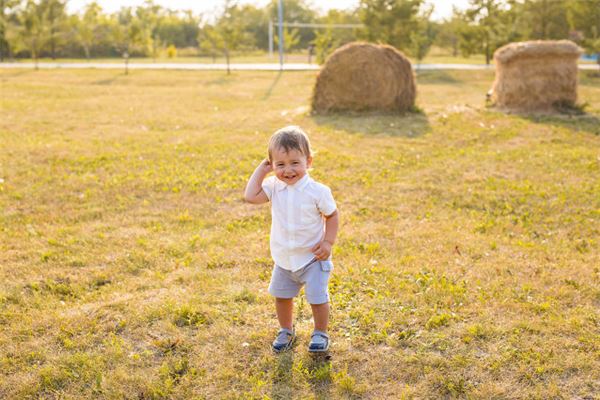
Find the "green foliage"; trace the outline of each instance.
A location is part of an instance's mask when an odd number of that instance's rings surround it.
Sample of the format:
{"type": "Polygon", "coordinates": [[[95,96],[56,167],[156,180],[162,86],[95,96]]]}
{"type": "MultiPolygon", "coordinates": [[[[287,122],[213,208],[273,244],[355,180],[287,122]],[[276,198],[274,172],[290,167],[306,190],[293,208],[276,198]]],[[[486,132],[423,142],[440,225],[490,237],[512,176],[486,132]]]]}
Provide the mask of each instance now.
{"type": "MultiPolygon", "coordinates": [[[[325,62],[326,58],[337,48],[345,44],[356,40],[358,35],[359,29],[334,29],[332,26],[325,29],[318,29],[315,33],[315,37],[312,43],[313,44],[317,63],[321,64],[325,62]]],[[[318,23],[330,25],[337,24],[357,24],[360,22],[355,12],[332,9],[324,16],[317,20],[318,23]]]]}
{"type": "Polygon", "coordinates": [[[132,9],[127,7],[122,7],[118,14],[118,19],[113,23],[111,32],[113,43],[115,48],[123,57],[128,58],[133,52],[137,51],[144,46],[143,41],[143,34],[141,25],[139,20],[136,19],[132,13],[132,9]]]}
{"type": "MultiPolygon", "coordinates": [[[[284,26],[283,33],[283,40],[284,38],[283,44],[284,52],[287,53],[296,48],[300,42],[299,29],[293,29],[291,30],[284,26]]],[[[278,46],[279,44],[279,37],[275,35],[274,39],[275,45],[278,46]]]]}
{"type": "Polygon", "coordinates": [[[229,0],[226,0],[222,12],[214,25],[205,24],[199,33],[198,40],[202,47],[211,51],[222,52],[225,57],[228,69],[227,72],[230,73],[229,67],[231,55],[233,51],[245,48],[250,45],[250,39],[247,33],[244,29],[244,17],[242,11],[238,5],[229,0]]]}
{"type": "Polygon", "coordinates": [[[440,314],[431,316],[425,325],[426,330],[427,329],[434,329],[443,326],[448,325],[451,320],[452,320],[452,316],[447,313],[444,313],[440,314]]]}
{"type": "MultiPolygon", "coordinates": [[[[317,23],[326,25],[363,23],[364,28],[355,29],[315,28],[286,28],[284,33],[286,52],[305,49],[312,45],[316,46],[317,61],[321,63],[336,48],[346,43],[359,39],[390,44],[412,55],[419,61],[425,56],[433,44],[450,51],[453,57],[483,54],[488,63],[497,48],[507,43],[522,40],[553,39],[573,39],[590,53],[600,52],[599,0],[576,1],[560,0],[491,1],[485,0],[472,0],[464,12],[455,10],[449,19],[440,23],[430,20],[431,12],[424,0],[362,0],[355,9],[345,10],[332,9],[322,16],[306,0],[283,0],[284,18],[285,22],[317,23]]],[[[112,14],[105,13],[96,1],[87,4],[81,13],[67,14],[64,0],[2,0],[0,10],[0,61],[7,56],[30,57],[36,60],[41,57],[78,57],[121,56],[126,53],[132,56],[151,56],[156,60],[168,46],[174,46],[180,54],[223,55],[228,61],[236,53],[268,49],[268,22],[277,21],[278,0],[272,0],[262,8],[228,0],[214,22],[209,22],[189,11],[175,11],[148,1],[134,8],[126,7],[112,14]]]]}
{"type": "Polygon", "coordinates": [[[523,36],[532,40],[542,40],[563,39],[568,37],[569,33],[569,27],[567,13],[567,0],[526,0],[523,5],[514,4],[512,8],[519,7],[522,9],[520,19],[520,28],[523,32],[523,36]]]}
{"type": "Polygon", "coordinates": [[[361,32],[361,36],[368,41],[389,44],[401,50],[409,50],[411,42],[411,33],[418,29],[418,13],[424,0],[361,0],[359,6],[358,11],[361,22],[366,26],[365,30],[361,32]]]}
{"type": "Polygon", "coordinates": [[[574,39],[580,43],[589,53],[600,53],[600,0],[588,0],[586,1],[571,1],[567,3],[567,16],[571,29],[573,29],[574,39]]]}
{"type": "Polygon", "coordinates": [[[202,312],[192,305],[188,304],[184,304],[174,310],[173,323],[176,325],[181,327],[186,326],[197,326],[206,324],[210,323],[210,317],[206,313],[202,312]]]}
{"type": "MultiPolygon", "coordinates": [[[[318,17],[317,13],[307,0],[282,0],[283,8],[283,21],[288,22],[313,23],[317,21],[318,17]]],[[[307,48],[309,44],[313,42],[317,34],[312,29],[300,29],[298,32],[298,48],[307,48]]],[[[278,21],[278,6],[279,0],[271,0],[265,10],[267,20],[278,21]]],[[[275,30],[277,33],[277,27],[275,30]]]]}
{"type": "Polygon", "coordinates": [[[177,50],[175,46],[173,45],[169,45],[167,48],[167,57],[170,58],[175,58],[177,55],[177,50]]]}
{"type": "Polygon", "coordinates": [[[435,39],[434,26],[429,20],[433,9],[431,6],[424,14],[418,17],[415,30],[410,33],[410,54],[420,63],[427,54],[435,39]]]}
{"type": "Polygon", "coordinates": [[[505,9],[503,1],[476,0],[471,0],[470,7],[464,12],[464,17],[468,24],[461,33],[464,44],[461,49],[465,55],[472,51],[482,51],[485,56],[486,64],[490,63],[493,54],[496,49],[507,43],[518,39],[518,35],[513,35],[514,23],[518,13],[517,7],[505,9]]]}
{"type": "Polygon", "coordinates": [[[338,47],[341,46],[339,42],[335,40],[331,28],[326,30],[317,32],[316,37],[314,41],[316,60],[318,64],[323,64],[328,56],[338,47]]]}
{"type": "Polygon", "coordinates": [[[97,39],[99,32],[98,32],[100,24],[101,8],[95,1],[87,5],[83,15],[81,18],[76,15],[71,16],[71,25],[75,36],[83,48],[87,59],[90,59],[92,53],[91,53],[94,43],[97,39]]]}

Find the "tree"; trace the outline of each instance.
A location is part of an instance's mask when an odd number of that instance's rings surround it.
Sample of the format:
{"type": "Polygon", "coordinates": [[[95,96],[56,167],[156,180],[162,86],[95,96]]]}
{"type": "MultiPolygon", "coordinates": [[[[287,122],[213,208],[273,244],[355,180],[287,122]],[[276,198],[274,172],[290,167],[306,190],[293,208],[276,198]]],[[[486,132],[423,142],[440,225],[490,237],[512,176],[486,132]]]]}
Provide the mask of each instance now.
{"type": "Polygon", "coordinates": [[[433,11],[433,7],[431,6],[420,15],[417,21],[416,28],[410,35],[410,47],[411,53],[416,59],[419,65],[429,51],[435,38],[434,24],[429,20],[433,11]]]}
{"type": "Polygon", "coordinates": [[[50,55],[52,59],[56,59],[57,51],[59,47],[63,44],[67,29],[66,2],[59,0],[41,0],[38,6],[43,20],[43,24],[47,33],[47,38],[46,43],[49,47],[50,55]]]}
{"type": "Polygon", "coordinates": [[[48,39],[48,32],[47,28],[44,24],[45,21],[42,8],[38,6],[34,0],[28,0],[19,16],[19,37],[20,41],[17,43],[24,49],[28,50],[32,59],[34,60],[35,70],[39,69],[38,63],[38,59],[42,48],[48,39]]]}
{"type": "MultiPolygon", "coordinates": [[[[309,6],[305,0],[282,0],[283,8],[283,22],[315,23],[318,14],[309,6]]],[[[310,29],[301,29],[299,32],[299,41],[297,47],[306,48],[315,38],[315,32],[310,29]]],[[[267,14],[269,19],[274,22],[278,21],[278,4],[279,0],[271,0],[267,7],[267,14]]]]}
{"type": "Polygon", "coordinates": [[[453,13],[450,19],[444,21],[440,24],[438,33],[436,36],[436,44],[442,48],[450,49],[454,58],[458,55],[460,39],[460,32],[463,27],[467,23],[461,13],[453,6],[453,13]]]}
{"type": "Polygon", "coordinates": [[[335,38],[331,28],[321,31],[317,31],[315,40],[313,41],[314,47],[315,45],[316,59],[318,64],[323,64],[330,53],[337,48],[340,44],[335,38]]]}
{"type": "Polygon", "coordinates": [[[365,39],[372,42],[380,42],[392,45],[401,50],[407,50],[411,44],[411,33],[417,29],[418,24],[417,17],[424,0],[361,0],[359,6],[358,11],[360,20],[367,27],[361,36],[365,39]]]}
{"type": "MultiPolygon", "coordinates": [[[[297,48],[300,41],[300,37],[298,29],[289,30],[288,27],[284,27],[283,31],[283,35],[284,41],[283,40],[284,51],[286,54],[292,50],[292,49],[297,48]]],[[[277,47],[279,44],[279,37],[275,36],[274,40],[277,47]]]]}
{"type": "Polygon", "coordinates": [[[191,11],[179,12],[170,10],[166,10],[164,14],[161,18],[158,27],[158,36],[164,45],[168,45],[172,44],[178,48],[189,47],[194,47],[198,46],[199,27],[201,19],[193,15],[191,11]]]}
{"type": "Polygon", "coordinates": [[[144,6],[136,8],[136,14],[141,26],[141,40],[142,44],[149,48],[155,63],[160,49],[164,44],[159,35],[159,28],[163,18],[163,10],[161,6],[154,4],[152,0],[146,0],[144,6]]]}
{"type": "Polygon", "coordinates": [[[136,48],[142,38],[140,25],[133,15],[130,7],[122,7],[116,16],[117,17],[112,28],[112,37],[115,49],[122,55],[125,61],[125,74],[128,74],[128,69],[129,57],[136,48]]]}
{"type": "Polygon", "coordinates": [[[316,54],[317,63],[322,64],[330,53],[339,47],[350,42],[355,41],[359,33],[359,29],[334,29],[333,25],[338,24],[359,24],[360,22],[356,12],[350,11],[332,9],[324,16],[319,18],[317,22],[321,24],[331,25],[324,29],[317,30],[315,38],[312,43],[316,54]]]}
{"type": "Polygon", "coordinates": [[[468,20],[473,24],[469,29],[466,29],[461,33],[469,35],[463,39],[467,42],[475,37],[481,41],[481,45],[486,59],[486,64],[489,64],[494,51],[503,44],[503,40],[501,40],[502,30],[501,16],[503,3],[497,0],[470,0],[470,5],[465,14],[468,20]]]}
{"type": "Polygon", "coordinates": [[[11,51],[11,47],[9,39],[11,37],[11,33],[9,32],[13,26],[14,22],[15,15],[11,13],[11,10],[17,6],[18,1],[14,0],[0,0],[0,62],[4,62],[5,55],[10,55],[11,51]]]}
{"type": "Polygon", "coordinates": [[[571,29],[575,32],[579,33],[579,44],[584,47],[587,52],[591,54],[595,53],[598,57],[600,68],[600,0],[590,0],[586,1],[573,1],[568,3],[567,10],[567,18],[571,29]]]}
{"type": "MultiPolygon", "coordinates": [[[[539,40],[560,39],[567,38],[569,31],[569,27],[567,19],[566,4],[566,0],[526,0],[522,6],[522,12],[525,22],[522,27],[523,33],[528,39],[539,40]]],[[[511,8],[519,7],[519,4],[515,4],[511,8]]]]}
{"type": "Polygon", "coordinates": [[[268,41],[269,37],[268,30],[268,23],[269,19],[266,8],[262,9],[250,4],[246,4],[238,6],[239,13],[243,15],[244,29],[248,37],[248,45],[254,48],[268,49],[268,41]]]}
{"type": "Polygon", "coordinates": [[[99,18],[102,12],[101,8],[95,1],[87,5],[81,18],[77,18],[72,21],[74,27],[76,40],[82,45],[86,58],[89,62],[92,47],[97,37],[98,33],[97,33],[99,25],[99,18]]]}
{"type": "Polygon", "coordinates": [[[239,12],[238,6],[230,0],[225,0],[225,4],[222,12],[213,26],[206,24],[200,32],[198,39],[199,43],[206,42],[205,47],[209,47],[222,52],[225,56],[227,67],[227,74],[230,74],[230,62],[231,52],[243,48],[249,44],[250,40],[246,32],[244,32],[243,16],[239,12]]]}

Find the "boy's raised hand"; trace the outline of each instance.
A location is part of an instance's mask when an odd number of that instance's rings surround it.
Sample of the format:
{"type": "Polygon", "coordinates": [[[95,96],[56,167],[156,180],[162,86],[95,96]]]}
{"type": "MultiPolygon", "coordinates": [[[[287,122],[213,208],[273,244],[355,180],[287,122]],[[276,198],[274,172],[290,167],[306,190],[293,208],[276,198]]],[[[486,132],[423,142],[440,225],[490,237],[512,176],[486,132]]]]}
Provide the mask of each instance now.
{"type": "Polygon", "coordinates": [[[269,160],[270,159],[265,159],[260,163],[259,168],[261,168],[265,174],[267,174],[273,171],[272,165],[269,160]]]}
{"type": "Polygon", "coordinates": [[[312,253],[315,254],[316,258],[321,261],[326,260],[328,259],[331,254],[332,245],[327,241],[322,241],[314,246],[311,250],[312,253]]]}

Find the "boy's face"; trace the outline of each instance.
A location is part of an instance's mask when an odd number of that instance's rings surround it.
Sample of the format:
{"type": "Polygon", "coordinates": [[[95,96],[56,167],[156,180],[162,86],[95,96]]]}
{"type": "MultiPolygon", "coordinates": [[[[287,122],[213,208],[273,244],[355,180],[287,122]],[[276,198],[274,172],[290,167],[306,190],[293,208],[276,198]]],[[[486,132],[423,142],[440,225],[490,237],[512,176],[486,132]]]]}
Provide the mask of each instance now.
{"type": "Polygon", "coordinates": [[[300,151],[293,149],[287,152],[282,148],[277,148],[272,150],[272,168],[277,178],[287,184],[292,185],[301,179],[307,173],[307,169],[312,165],[312,157],[307,157],[300,151]]]}

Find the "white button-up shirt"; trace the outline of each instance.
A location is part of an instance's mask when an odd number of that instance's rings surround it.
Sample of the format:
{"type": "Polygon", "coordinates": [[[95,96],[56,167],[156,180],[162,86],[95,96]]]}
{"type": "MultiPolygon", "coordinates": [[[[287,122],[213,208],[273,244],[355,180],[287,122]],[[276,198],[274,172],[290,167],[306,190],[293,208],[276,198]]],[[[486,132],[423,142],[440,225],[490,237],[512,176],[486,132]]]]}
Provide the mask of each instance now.
{"type": "Polygon", "coordinates": [[[315,181],[307,174],[293,185],[289,185],[273,176],[266,178],[262,184],[263,190],[271,202],[272,222],[270,241],[271,254],[276,264],[282,268],[293,271],[300,269],[314,258],[311,248],[323,239],[325,230],[325,216],[331,215],[337,208],[330,189],[326,186],[315,181]]]}

